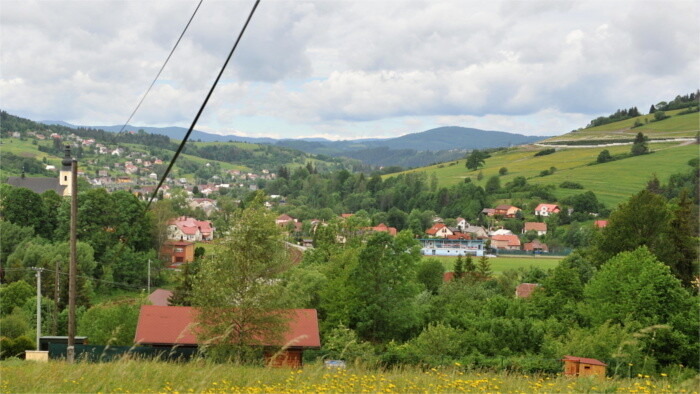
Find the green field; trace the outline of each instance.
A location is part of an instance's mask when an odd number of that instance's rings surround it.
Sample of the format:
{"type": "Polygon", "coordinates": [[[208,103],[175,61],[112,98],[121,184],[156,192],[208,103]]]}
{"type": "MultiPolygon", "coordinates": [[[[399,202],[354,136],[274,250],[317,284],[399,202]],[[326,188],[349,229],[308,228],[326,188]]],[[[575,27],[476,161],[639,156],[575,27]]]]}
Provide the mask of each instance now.
{"type": "Polygon", "coordinates": [[[538,375],[509,372],[496,373],[473,370],[458,364],[447,367],[427,369],[412,367],[389,369],[369,368],[351,365],[346,369],[330,370],[319,364],[308,364],[302,369],[267,368],[208,363],[200,360],[187,363],[171,363],[129,360],[103,363],[83,363],[69,364],[59,361],[40,363],[18,360],[0,361],[0,393],[96,393],[100,392],[175,393],[199,392],[212,393],[306,393],[330,392],[413,393],[419,392],[442,393],[465,392],[548,393],[571,392],[657,392],[662,393],[697,392],[697,379],[683,380],[661,376],[641,376],[637,378],[572,378],[555,375],[538,375]]]}
{"type": "MultiPolygon", "coordinates": [[[[537,267],[543,270],[555,268],[564,257],[552,257],[540,256],[536,257],[532,256],[510,256],[508,257],[493,257],[489,258],[492,271],[496,274],[500,274],[507,270],[513,269],[524,268],[537,267]]],[[[425,256],[424,259],[431,258],[436,258],[443,263],[447,272],[452,271],[456,257],[434,256],[425,256]]],[[[474,263],[476,264],[479,258],[475,256],[474,263]]]]}
{"type": "Polygon", "coordinates": [[[674,110],[665,112],[669,118],[656,122],[651,122],[654,118],[654,115],[644,115],[637,117],[590,128],[584,129],[547,139],[546,142],[553,142],[569,140],[604,139],[632,139],[639,131],[651,138],[673,138],[694,137],[700,129],[700,113],[697,112],[683,115],[677,115],[684,110],[674,110]],[[633,125],[638,120],[644,124],[642,126],[632,129],[633,125]],[[647,124],[645,119],[649,121],[647,124]]]}
{"type": "MultiPolygon", "coordinates": [[[[466,169],[464,160],[436,165],[410,170],[406,172],[424,172],[429,175],[435,172],[441,187],[454,185],[468,178],[477,185],[484,186],[490,176],[498,175],[500,168],[505,167],[509,172],[499,178],[502,186],[519,176],[527,178],[529,183],[546,185],[551,184],[557,186],[564,181],[573,181],[579,183],[585,188],[576,190],[557,188],[554,193],[559,199],[590,190],[597,195],[599,200],[609,207],[615,206],[643,188],[654,173],[664,183],[671,174],[689,171],[688,160],[699,157],[698,144],[685,145],[677,142],[649,143],[652,154],[633,157],[602,164],[591,165],[603,149],[609,150],[612,155],[630,152],[630,145],[589,148],[566,148],[557,150],[554,154],[535,157],[534,154],[545,148],[541,147],[524,146],[497,152],[485,161],[485,166],[476,171],[466,169]],[[554,174],[543,177],[539,176],[540,172],[556,167],[554,174]],[[480,172],[484,176],[480,182],[477,177],[480,172]]],[[[385,177],[397,175],[392,174],[385,177]]]]}

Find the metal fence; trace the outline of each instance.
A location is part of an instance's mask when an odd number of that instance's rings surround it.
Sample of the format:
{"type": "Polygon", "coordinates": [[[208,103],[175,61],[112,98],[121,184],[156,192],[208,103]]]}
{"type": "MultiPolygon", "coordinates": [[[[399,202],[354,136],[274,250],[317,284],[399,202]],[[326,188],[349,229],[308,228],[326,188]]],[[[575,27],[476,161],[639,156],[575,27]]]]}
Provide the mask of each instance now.
{"type": "Polygon", "coordinates": [[[537,253],[532,251],[516,250],[497,250],[497,255],[502,255],[506,256],[510,255],[517,256],[524,256],[545,257],[549,256],[554,257],[560,257],[567,256],[574,250],[570,248],[557,248],[545,253],[537,253]]]}
{"type": "MultiPolygon", "coordinates": [[[[116,360],[126,356],[129,357],[145,359],[156,359],[164,361],[188,361],[196,356],[198,349],[189,347],[158,348],[152,347],[105,346],[97,345],[75,345],[75,359],[79,360],[95,362],[116,360]]],[[[55,359],[66,358],[67,348],[67,344],[51,343],[49,346],[49,359],[55,359]]]]}

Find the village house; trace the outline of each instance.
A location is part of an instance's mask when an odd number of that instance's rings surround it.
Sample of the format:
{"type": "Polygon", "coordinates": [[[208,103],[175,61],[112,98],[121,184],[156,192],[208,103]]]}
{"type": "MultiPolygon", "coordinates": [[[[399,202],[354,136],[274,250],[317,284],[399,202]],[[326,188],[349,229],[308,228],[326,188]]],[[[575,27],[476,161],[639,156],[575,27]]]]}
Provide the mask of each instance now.
{"type": "MultiPolygon", "coordinates": [[[[198,309],[184,306],[167,306],[143,305],[140,310],[134,342],[139,345],[163,348],[180,347],[197,347],[199,343],[196,334],[196,325],[198,309]]],[[[320,344],[317,311],[313,309],[290,309],[288,326],[279,342],[265,338],[257,338],[258,345],[264,348],[265,360],[268,365],[279,367],[283,366],[297,368],[303,366],[303,351],[309,349],[320,349],[320,344]]]]}
{"type": "Polygon", "coordinates": [[[552,214],[555,214],[560,212],[560,208],[558,205],[554,204],[548,204],[540,203],[536,208],[534,213],[538,216],[548,217],[552,214]]]}
{"type": "Polygon", "coordinates": [[[393,227],[389,227],[383,223],[380,223],[380,224],[374,227],[370,227],[363,229],[369,232],[386,232],[390,234],[392,236],[396,236],[397,232],[397,229],[393,227]]]}
{"type": "Polygon", "coordinates": [[[296,223],[297,221],[298,220],[286,214],[281,214],[276,218],[275,222],[277,226],[282,227],[286,227],[290,223],[296,223]]]}
{"type": "Polygon", "coordinates": [[[520,239],[515,235],[493,235],[491,238],[491,247],[496,249],[507,250],[520,250],[521,246],[520,239]]]}
{"type": "Polygon", "coordinates": [[[486,208],[482,209],[481,213],[488,216],[494,216],[495,214],[495,209],[491,208],[486,208]]]}
{"type": "Polygon", "coordinates": [[[542,236],[547,234],[547,224],[543,222],[525,222],[524,225],[522,232],[524,234],[528,232],[529,231],[536,231],[536,232],[538,236],[542,236]]]}
{"type": "Polygon", "coordinates": [[[439,238],[445,238],[450,235],[455,234],[443,223],[437,223],[424,232],[429,236],[439,238]]]}
{"type": "Polygon", "coordinates": [[[498,205],[498,206],[494,208],[494,214],[500,216],[502,216],[506,218],[515,218],[517,212],[521,210],[520,208],[510,205],[504,204],[502,205],[498,205]]]}
{"type": "Polygon", "coordinates": [[[213,235],[215,230],[212,226],[210,221],[204,220],[199,220],[189,217],[182,216],[168,221],[168,239],[175,240],[181,240],[194,242],[199,241],[209,241],[213,239],[213,235]]]}
{"type": "Polygon", "coordinates": [[[608,223],[608,221],[606,220],[595,220],[594,223],[594,227],[597,228],[603,228],[607,227],[608,223]]]}
{"type": "Polygon", "coordinates": [[[469,225],[466,219],[462,218],[463,217],[458,217],[456,220],[456,227],[461,231],[462,231],[469,225]]]}
{"type": "Polygon", "coordinates": [[[170,240],[165,242],[164,242],[160,249],[160,258],[168,262],[172,266],[176,266],[182,263],[186,263],[194,261],[194,243],[187,241],[176,241],[170,240]]]}
{"type": "Polygon", "coordinates": [[[544,243],[543,243],[537,239],[536,239],[531,242],[523,244],[523,250],[526,251],[536,253],[548,253],[548,245],[544,243]]]}

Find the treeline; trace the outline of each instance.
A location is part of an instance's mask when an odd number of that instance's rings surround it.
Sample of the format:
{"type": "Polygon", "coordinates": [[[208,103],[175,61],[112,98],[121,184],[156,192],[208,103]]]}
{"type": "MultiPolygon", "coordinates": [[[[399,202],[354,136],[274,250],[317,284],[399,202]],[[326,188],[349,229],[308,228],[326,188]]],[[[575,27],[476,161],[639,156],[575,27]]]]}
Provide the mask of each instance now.
{"type": "Polygon", "coordinates": [[[667,111],[686,108],[694,107],[698,107],[700,104],[700,89],[698,91],[688,94],[682,96],[680,95],[676,96],[673,100],[667,103],[663,101],[657,104],[656,106],[652,105],[650,109],[650,113],[654,113],[656,111],[667,111]]]}
{"type": "Polygon", "coordinates": [[[639,116],[641,115],[637,108],[638,107],[632,107],[628,109],[619,109],[613,114],[606,117],[602,116],[592,120],[585,128],[589,128],[611,123],[628,119],[639,116]]]}
{"type": "Polygon", "coordinates": [[[33,158],[30,158],[18,156],[10,152],[3,152],[0,156],[0,168],[5,171],[18,174],[22,172],[28,175],[55,176],[54,172],[45,169],[46,164],[33,158]]]}

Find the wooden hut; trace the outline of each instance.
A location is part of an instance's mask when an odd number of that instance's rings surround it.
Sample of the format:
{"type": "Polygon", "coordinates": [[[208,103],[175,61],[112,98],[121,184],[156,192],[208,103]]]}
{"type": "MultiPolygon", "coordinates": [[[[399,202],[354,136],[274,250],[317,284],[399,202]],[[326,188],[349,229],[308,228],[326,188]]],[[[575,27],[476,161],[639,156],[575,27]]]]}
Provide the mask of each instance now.
{"type": "Polygon", "coordinates": [[[562,360],[564,363],[564,376],[597,376],[604,379],[606,375],[606,364],[598,360],[590,358],[586,358],[570,356],[566,355],[562,360]]]}

